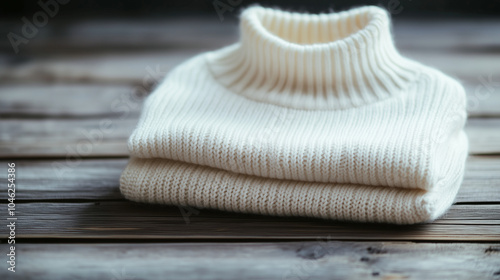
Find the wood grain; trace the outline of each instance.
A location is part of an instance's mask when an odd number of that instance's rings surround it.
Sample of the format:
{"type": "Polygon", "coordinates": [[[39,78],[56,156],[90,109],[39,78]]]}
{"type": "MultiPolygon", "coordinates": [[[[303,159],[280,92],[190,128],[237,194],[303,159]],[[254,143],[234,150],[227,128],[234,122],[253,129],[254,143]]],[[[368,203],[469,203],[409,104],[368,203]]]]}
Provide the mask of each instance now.
{"type": "MultiPolygon", "coordinates": [[[[10,160],[16,163],[19,188],[16,198],[20,201],[83,200],[99,201],[104,200],[123,200],[119,190],[119,177],[129,159],[79,159],[71,158],[68,160],[64,159],[46,160],[10,160]]],[[[464,181],[455,201],[461,203],[500,203],[500,156],[470,156],[467,163],[464,181]]],[[[0,201],[7,200],[7,192],[0,192],[0,201]]],[[[0,178],[0,184],[7,183],[6,178],[0,178]]],[[[8,161],[0,161],[0,166],[6,166],[8,161]]]]}
{"type": "Polygon", "coordinates": [[[496,118],[500,117],[500,73],[496,79],[499,83],[494,82],[490,83],[489,78],[493,79],[493,76],[489,77],[482,76],[476,82],[461,81],[467,94],[467,110],[469,118],[496,118]]]}
{"type": "Polygon", "coordinates": [[[68,55],[64,56],[56,55],[46,55],[39,57],[31,57],[20,63],[13,63],[7,67],[0,67],[0,82],[21,82],[68,83],[99,83],[135,85],[142,85],[145,78],[150,77],[162,77],[173,68],[182,62],[207,49],[176,49],[178,48],[161,51],[154,51],[119,53],[115,52],[80,55],[68,55]]]}
{"type": "Polygon", "coordinates": [[[141,109],[143,98],[136,92],[134,86],[118,85],[78,84],[46,84],[35,83],[31,84],[6,84],[0,85],[0,96],[2,101],[0,104],[0,118],[66,118],[70,119],[81,118],[102,118],[111,116],[120,117],[124,114],[125,104],[130,104],[128,108],[131,116],[137,117],[141,109]]]}
{"type": "Polygon", "coordinates": [[[90,156],[124,156],[128,155],[126,142],[137,122],[137,118],[128,118],[132,111],[124,111],[120,117],[106,117],[94,119],[42,119],[38,120],[24,119],[5,119],[0,121],[0,157],[7,158],[30,157],[62,157],[76,160],[90,156]]]}
{"type": "MultiPolygon", "coordinates": [[[[446,216],[430,224],[401,226],[384,224],[346,223],[337,221],[295,217],[277,217],[247,214],[241,214],[207,209],[143,204],[126,201],[106,201],[74,203],[69,202],[19,203],[16,210],[17,221],[16,238],[51,238],[104,239],[150,239],[173,240],[199,239],[216,240],[241,239],[274,240],[313,240],[319,237],[331,236],[337,240],[400,240],[411,241],[415,240],[480,241],[500,241],[500,205],[482,205],[454,206],[446,216]]],[[[8,229],[1,229],[6,235],[8,229]]]]}
{"type": "Polygon", "coordinates": [[[15,275],[4,269],[0,271],[0,279],[70,280],[113,279],[215,279],[219,280],[246,279],[278,279],[282,280],[311,279],[462,279],[496,279],[500,273],[500,244],[473,244],[461,243],[449,244],[398,242],[339,242],[324,238],[307,242],[227,243],[195,243],[97,244],[18,244],[18,254],[22,260],[15,275]]]}

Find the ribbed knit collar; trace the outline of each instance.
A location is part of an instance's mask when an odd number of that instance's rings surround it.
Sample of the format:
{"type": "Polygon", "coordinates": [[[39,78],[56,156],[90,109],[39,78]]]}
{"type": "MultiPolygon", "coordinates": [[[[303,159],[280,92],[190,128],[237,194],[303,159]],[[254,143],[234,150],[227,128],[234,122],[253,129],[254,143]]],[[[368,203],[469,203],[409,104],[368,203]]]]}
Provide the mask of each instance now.
{"type": "Polygon", "coordinates": [[[360,106],[387,98],[401,93],[416,76],[418,68],[415,63],[402,57],[395,48],[390,31],[390,20],[386,11],[378,7],[368,6],[338,13],[324,14],[305,14],[288,12],[256,6],[247,9],[241,14],[240,29],[241,35],[238,43],[207,55],[207,62],[212,73],[216,79],[230,90],[254,100],[298,109],[341,109],[360,106]]]}

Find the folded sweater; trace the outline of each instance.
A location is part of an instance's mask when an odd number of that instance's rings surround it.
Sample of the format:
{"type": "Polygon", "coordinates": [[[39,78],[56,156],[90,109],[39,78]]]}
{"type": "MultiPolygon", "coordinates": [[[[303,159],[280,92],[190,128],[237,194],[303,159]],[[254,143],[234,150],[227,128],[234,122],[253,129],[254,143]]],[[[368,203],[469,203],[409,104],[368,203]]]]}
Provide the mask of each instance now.
{"type": "Polygon", "coordinates": [[[238,212],[288,216],[302,216],[351,221],[408,224],[432,221],[442,215],[453,202],[462,181],[468,149],[468,141],[463,129],[466,119],[466,95],[460,83],[437,70],[403,57],[394,46],[387,12],[381,8],[369,6],[338,13],[314,15],[288,12],[256,6],[246,9],[241,16],[239,41],[227,47],[198,55],[175,68],[146,100],[138,125],[129,139],[130,161],[120,178],[120,190],[127,199],[143,202],[209,208],[238,212]]]}

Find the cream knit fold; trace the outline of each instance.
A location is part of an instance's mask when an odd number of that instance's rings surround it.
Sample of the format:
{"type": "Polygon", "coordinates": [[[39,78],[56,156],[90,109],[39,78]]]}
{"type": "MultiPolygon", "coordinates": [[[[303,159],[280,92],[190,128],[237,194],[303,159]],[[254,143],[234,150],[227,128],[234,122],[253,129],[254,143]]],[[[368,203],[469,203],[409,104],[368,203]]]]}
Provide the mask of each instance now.
{"type": "Polygon", "coordinates": [[[139,123],[129,140],[131,159],[121,178],[120,189],[126,198],[143,202],[186,205],[240,212],[315,217],[341,220],[406,224],[430,221],[442,215],[453,202],[462,180],[469,143],[463,129],[466,119],[464,88],[459,83],[439,71],[402,57],[394,46],[390,31],[390,21],[386,11],[376,7],[363,7],[339,13],[316,15],[293,13],[253,6],[242,13],[240,41],[228,47],[196,56],[174,69],[146,101],[139,123]]]}

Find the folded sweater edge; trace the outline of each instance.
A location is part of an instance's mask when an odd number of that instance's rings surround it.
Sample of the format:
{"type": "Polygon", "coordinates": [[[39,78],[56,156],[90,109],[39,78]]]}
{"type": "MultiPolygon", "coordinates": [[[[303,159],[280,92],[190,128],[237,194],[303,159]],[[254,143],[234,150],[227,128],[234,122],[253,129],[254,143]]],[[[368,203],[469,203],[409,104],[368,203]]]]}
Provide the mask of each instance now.
{"type": "Polygon", "coordinates": [[[455,174],[451,174],[441,181],[439,186],[429,191],[413,189],[347,184],[319,183],[272,179],[240,174],[214,168],[164,159],[149,159],[131,158],[120,179],[120,190],[124,197],[132,201],[157,204],[180,205],[237,212],[281,216],[301,216],[345,221],[403,224],[410,224],[430,222],[440,217],[451,206],[462,182],[467,154],[457,154],[455,159],[464,162],[455,174]]]}

